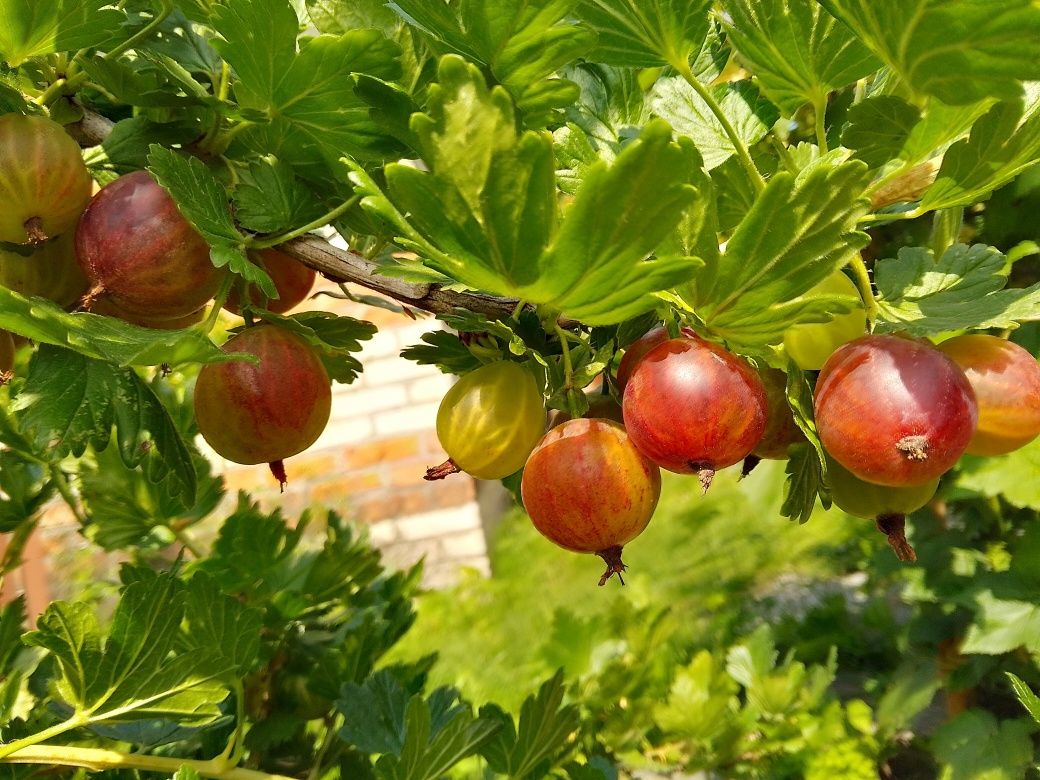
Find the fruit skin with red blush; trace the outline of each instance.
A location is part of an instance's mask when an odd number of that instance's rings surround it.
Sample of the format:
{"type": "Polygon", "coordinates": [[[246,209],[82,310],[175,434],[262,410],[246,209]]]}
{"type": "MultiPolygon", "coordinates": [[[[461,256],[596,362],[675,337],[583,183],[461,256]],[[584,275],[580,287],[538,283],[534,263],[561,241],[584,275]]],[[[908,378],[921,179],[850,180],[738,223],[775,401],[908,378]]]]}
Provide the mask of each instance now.
{"type": "MultiPolygon", "coordinates": [[[[251,260],[255,262],[258,258],[274,283],[279,295],[277,299],[265,300],[261,292],[254,286],[250,286],[248,298],[253,305],[263,304],[263,308],[275,313],[283,314],[291,310],[304,301],[313,287],[317,275],[315,270],[305,265],[286,253],[274,248],[270,248],[248,253],[251,260]]],[[[224,306],[226,310],[240,315],[240,305],[238,289],[233,289],[224,306]]]]}
{"type": "Polygon", "coordinates": [[[639,362],[626,387],[623,400],[625,426],[636,447],[648,458],[663,468],[682,474],[697,474],[706,490],[716,471],[741,461],[758,445],[765,429],[768,411],[765,389],[756,371],[744,360],[721,347],[698,338],[681,338],[667,341],[655,347],[639,362]]]}
{"type": "Polygon", "coordinates": [[[817,428],[825,450],[857,478],[872,483],[897,487],[926,484],[952,467],[965,450],[976,429],[978,410],[974,392],[964,372],[948,357],[926,342],[890,335],[875,335],[860,338],[839,348],[825,364],[817,380],[814,407],[817,428]]]}
{"type": "Polygon", "coordinates": [[[30,253],[23,255],[17,252],[0,250],[0,285],[26,296],[35,296],[47,298],[62,307],[69,307],[78,302],[87,291],[88,281],[77,263],[74,245],[74,233],[70,230],[59,237],[38,246],[30,253]]]}
{"type": "Polygon", "coordinates": [[[766,394],[768,411],[766,425],[761,439],[753,451],[754,456],[765,459],[786,459],[790,445],[805,441],[804,434],[795,422],[792,411],[787,399],[787,375],[781,370],[769,368],[759,372],[766,394]]]}
{"type": "Polygon", "coordinates": [[[600,582],[601,586],[613,573],[622,573],[621,548],[644,530],[650,521],[660,496],[661,480],[659,469],[636,449],[622,426],[610,420],[581,418],[564,422],[547,433],[533,450],[524,469],[521,489],[524,506],[537,530],[557,545],[571,551],[599,554],[609,566],[600,582]]]}
{"type": "Polygon", "coordinates": [[[5,330],[0,330],[0,379],[6,380],[9,377],[14,365],[15,355],[17,348],[11,333],[5,330]]]}
{"type": "MultiPolygon", "coordinates": [[[[630,377],[636,366],[648,352],[658,345],[669,340],[668,329],[663,325],[658,325],[633,342],[626,348],[618,367],[616,375],[616,380],[619,392],[623,393],[630,377]]],[[[695,337],[695,332],[687,327],[681,327],[681,335],[690,338],[695,337]]]]}
{"type": "Polygon", "coordinates": [[[137,326],[159,330],[170,330],[188,328],[202,321],[207,310],[203,308],[184,316],[174,319],[152,320],[146,317],[135,316],[123,311],[109,299],[101,298],[93,303],[90,309],[91,313],[113,317],[137,326]]]}
{"type": "Polygon", "coordinates": [[[317,440],[328,422],[331,409],[330,379],[316,352],[299,336],[271,325],[264,324],[245,329],[222,347],[226,353],[244,353],[259,358],[258,366],[244,360],[207,364],[201,369],[195,386],[194,405],[199,431],[208,444],[224,458],[240,464],[274,463],[302,452],[317,440]]]}
{"type": "Polygon", "coordinates": [[[83,160],[78,144],[56,122],[44,117],[7,113],[0,116],[0,205],[0,241],[14,244],[39,243],[72,230],[90,199],[92,180],[83,160]]]}
{"type": "Polygon", "coordinates": [[[155,321],[181,318],[199,310],[214,297],[227,271],[215,267],[210,258],[210,248],[202,237],[181,214],[172,198],[146,171],[137,171],[120,177],[100,190],[85,211],[76,232],[76,251],[80,265],[92,285],[90,298],[106,297],[119,309],[130,315],[155,321]]]}
{"type": "Polygon", "coordinates": [[[965,373],[975,393],[978,404],[979,416],[977,429],[966,450],[968,454],[987,456],[1003,455],[1025,446],[1040,434],[1040,364],[1027,350],[1012,342],[987,334],[970,334],[956,337],[941,343],[938,348],[955,361],[965,373]]]}
{"type": "MultiPolygon", "coordinates": [[[[595,391],[585,393],[588,403],[588,409],[582,417],[587,418],[594,418],[611,420],[623,425],[623,414],[621,406],[611,395],[595,391]]],[[[546,429],[551,429],[572,419],[568,410],[552,410],[549,415],[546,429]]]]}

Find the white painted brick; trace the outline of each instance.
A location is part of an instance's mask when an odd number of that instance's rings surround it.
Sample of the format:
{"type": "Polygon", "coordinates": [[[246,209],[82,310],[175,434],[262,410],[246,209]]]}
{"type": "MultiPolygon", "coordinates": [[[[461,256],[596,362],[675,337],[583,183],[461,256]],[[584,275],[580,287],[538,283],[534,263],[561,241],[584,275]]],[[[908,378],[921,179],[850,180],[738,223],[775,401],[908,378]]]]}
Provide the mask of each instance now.
{"type": "Polygon", "coordinates": [[[400,349],[398,340],[396,336],[396,329],[386,329],[385,327],[377,332],[371,339],[362,343],[363,348],[359,357],[363,363],[382,357],[398,357],[400,349]]]}
{"type": "Polygon", "coordinates": [[[441,537],[441,541],[449,558],[487,555],[487,545],[483,530],[478,528],[461,534],[441,537]]]}
{"type": "Polygon", "coordinates": [[[434,403],[418,404],[395,410],[376,413],[374,420],[376,434],[380,436],[390,435],[434,428],[439,402],[434,403]]]}
{"type": "Polygon", "coordinates": [[[437,368],[433,366],[422,366],[409,360],[396,356],[369,361],[366,365],[363,375],[367,386],[375,387],[418,379],[431,375],[431,371],[438,372],[437,368]]]}
{"type": "Polygon", "coordinates": [[[323,447],[336,447],[348,444],[353,444],[371,439],[374,434],[374,427],[371,419],[367,417],[358,417],[341,421],[334,418],[312,447],[316,449],[323,447]]]}
{"type": "Polygon", "coordinates": [[[375,412],[406,406],[409,400],[409,395],[404,386],[396,385],[375,389],[359,389],[348,392],[338,392],[333,394],[331,412],[331,419],[337,421],[346,420],[350,418],[365,417],[375,412]]]}
{"type": "Polygon", "coordinates": [[[437,375],[415,380],[408,385],[408,397],[412,402],[435,401],[440,401],[452,384],[452,378],[445,374],[439,373],[437,375]]]}
{"type": "Polygon", "coordinates": [[[396,542],[388,545],[382,549],[384,562],[391,568],[404,568],[412,565],[425,556],[427,562],[432,564],[443,559],[443,548],[438,540],[431,539],[405,542],[396,542]]]}
{"type": "Polygon", "coordinates": [[[379,547],[386,546],[398,540],[399,536],[396,522],[391,520],[373,523],[367,528],[369,540],[374,546],[379,547]]]}
{"type": "Polygon", "coordinates": [[[430,318],[428,319],[422,319],[394,329],[393,333],[400,348],[402,348],[420,343],[422,335],[428,332],[441,329],[441,324],[437,319],[430,318]]]}
{"type": "Polygon", "coordinates": [[[478,506],[474,502],[460,507],[433,511],[396,520],[397,529],[403,539],[419,539],[467,532],[476,529],[482,533],[478,506]]]}

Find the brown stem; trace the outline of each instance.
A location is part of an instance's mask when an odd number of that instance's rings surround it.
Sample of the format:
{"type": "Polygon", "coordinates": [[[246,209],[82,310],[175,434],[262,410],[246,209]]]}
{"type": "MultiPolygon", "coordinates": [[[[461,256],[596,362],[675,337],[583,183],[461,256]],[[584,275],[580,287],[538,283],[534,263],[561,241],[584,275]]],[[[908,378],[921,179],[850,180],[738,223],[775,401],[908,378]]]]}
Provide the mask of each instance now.
{"type": "Polygon", "coordinates": [[[430,467],[427,469],[423,479],[427,481],[435,481],[444,479],[452,474],[461,473],[462,469],[450,458],[444,462],[436,466],[430,467]]]}
{"type": "Polygon", "coordinates": [[[613,546],[597,553],[603,560],[607,566],[606,570],[600,579],[598,584],[602,587],[608,581],[610,577],[616,574],[622,586],[626,585],[625,584],[622,573],[627,570],[627,566],[622,562],[622,546],[613,546]]]}
{"type": "Polygon", "coordinates": [[[905,537],[905,515],[899,514],[879,515],[875,520],[878,530],[885,534],[889,544],[895,552],[899,560],[905,562],[913,562],[917,560],[916,552],[905,537]]]}
{"type": "Polygon", "coordinates": [[[284,493],[285,488],[287,484],[287,476],[283,460],[279,459],[279,460],[272,461],[268,464],[271,472],[275,478],[280,482],[280,492],[284,493]]]}

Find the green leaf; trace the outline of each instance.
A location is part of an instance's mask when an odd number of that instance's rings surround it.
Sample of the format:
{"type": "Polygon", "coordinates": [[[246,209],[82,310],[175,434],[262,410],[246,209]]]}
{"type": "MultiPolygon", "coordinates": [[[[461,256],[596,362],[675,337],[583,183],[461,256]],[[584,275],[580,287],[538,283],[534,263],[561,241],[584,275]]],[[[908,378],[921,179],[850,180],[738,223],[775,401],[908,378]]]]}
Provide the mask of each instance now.
{"type": "Polygon", "coordinates": [[[897,667],[877,705],[877,724],[884,734],[892,735],[902,730],[911,728],[914,719],[930,705],[936,693],[943,686],[935,658],[921,658],[909,656],[897,667]]]}
{"type": "Polygon", "coordinates": [[[54,303],[41,298],[29,298],[0,286],[0,327],[39,343],[64,347],[86,357],[110,362],[122,366],[178,366],[188,363],[224,362],[231,359],[198,330],[157,330],[134,326],[112,318],[86,313],[69,314],[54,303]]]}
{"type": "Polygon", "coordinates": [[[237,221],[249,230],[264,233],[282,233],[308,224],[322,216],[325,210],[314,194],[295,177],[291,168],[271,155],[253,162],[240,175],[240,180],[234,191],[233,196],[237,221]]]}
{"type": "Polygon", "coordinates": [[[1030,0],[818,0],[826,9],[845,23],[918,95],[932,95],[951,105],[965,105],[990,97],[1010,100],[1021,93],[1021,81],[1040,79],[1040,9],[1030,0]]]}
{"type": "Polygon", "coordinates": [[[924,194],[921,200],[921,209],[935,210],[957,206],[969,205],[983,199],[993,191],[1036,163],[1040,156],[1040,104],[1033,104],[1027,112],[1021,99],[997,104],[975,123],[968,138],[955,143],[945,154],[935,182],[924,194]]]}
{"type": "Polygon", "coordinates": [[[911,130],[898,157],[910,164],[918,163],[931,157],[938,151],[944,150],[950,143],[966,134],[977,120],[993,105],[993,101],[988,99],[976,103],[948,106],[934,98],[929,100],[922,112],[921,120],[911,130]]]}
{"type": "Polygon", "coordinates": [[[135,116],[117,122],[101,144],[109,163],[122,171],[131,171],[147,167],[150,145],[158,143],[167,146],[187,143],[198,137],[198,125],[190,121],[159,123],[150,120],[143,116],[135,116]]]}
{"type": "Polygon", "coordinates": [[[783,502],[781,506],[781,515],[801,523],[807,523],[815,509],[817,498],[823,485],[823,474],[818,455],[809,444],[796,444],[789,447],[789,456],[785,469],[787,478],[784,485],[783,502]]]}
{"type": "Polygon", "coordinates": [[[1010,672],[1005,672],[1018,699],[1036,722],[1040,725],[1040,698],[1018,677],[1010,672]]]}
{"type": "Polygon", "coordinates": [[[589,57],[593,61],[628,67],[652,67],[686,62],[691,54],[698,50],[708,31],[710,0],[578,0],[576,11],[579,18],[590,26],[598,35],[597,45],[589,57]]]}
{"type": "Polygon", "coordinates": [[[579,726],[580,719],[577,706],[562,704],[565,691],[563,672],[559,670],[554,676],[542,684],[537,693],[526,698],[521,708],[518,728],[515,728],[511,717],[493,705],[481,707],[480,718],[500,723],[499,728],[480,750],[492,771],[519,780],[530,777],[541,777],[550,769],[558,766],[570,749],[569,739],[579,726]]]}
{"type": "Polygon", "coordinates": [[[866,243],[866,236],[856,230],[857,219],[868,210],[862,196],[867,180],[865,164],[857,161],[836,162],[836,151],[814,162],[796,176],[786,172],[776,173],[733,234],[719,260],[707,266],[696,278],[693,300],[696,312],[710,331],[733,344],[752,349],[779,342],[787,328],[796,323],[825,321],[835,314],[851,310],[854,300],[838,297],[799,297],[847,262],[848,254],[866,243]]]}
{"type": "Polygon", "coordinates": [[[595,36],[589,29],[568,19],[575,0],[539,0],[535,2],[520,0],[499,0],[495,3],[469,2],[452,5],[421,0],[396,0],[387,4],[415,27],[453,51],[486,66],[496,79],[513,97],[520,112],[529,116],[529,124],[539,126],[546,121],[547,112],[570,105],[575,95],[574,85],[565,80],[550,78],[566,65],[581,57],[593,44],[595,36]]]}
{"type": "Polygon", "coordinates": [[[249,672],[259,654],[262,625],[262,616],[258,610],[244,605],[237,599],[221,592],[218,582],[204,572],[196,572],[187,583],[186,594],[185,625],[189,643],[200,656],[211,656],[216,668],[228,670],[222,680],[230,686],[249,672]]]}
{"type": "Polygon", "coordinates": [[[296,55],[296,39],[300,23],[288,0],[233,0],[214,6],[213,27],[225,40],[214,42],[215,47],[234,68],[239,84],[236,90],[236,97],[243,106],[262,109],[272,104],[278,84],[293,65],[296,55]]]}
{"type": "Polygon", "coordinates": [[[696,193],[687,183],[701,164],[689,142],[671,143],[670,130],[662,121],[646,125],[639,139],[628,145],[609,169],[604,162],[591,165],[555,237],[556,197],[551,142],[546,135],[527,132],[517,136],[511,105],[501,88],[488,90],[478,69],[451,55],[440,60],[440,84],[430,89],[430,113],[413,116],[412,123],[431,174],[400,164],[386,166],[388,198],[361,168],[354,164],[354,179],[364,196],[363,205],[396,226],[401,244],[424,255],[430,265],[469,287],[552,307],[591,325],[620,322],[655,306],[654,294],[689,278],[698,264],[688,256],[647,258],[673,229],[696,193]]]}
{"type": "MultiPolygon", "coordinates": [[[[704,159],[704,165],[709,170],[716,168],[736,153],[733,143],[716,116],[696,91],[680,76],[658,79],[653,89],[651,100],[654,113],[668,121],[677,133],[691,138],[704,159]]],[[[711,87],[711,93],[745,145],[750,146],[759,141],[779,118],[778,109],[761,97],[753,83],[746,80],[711,87]]]]}
{"type": "Polygon", "coordinates": [[[205,725],[221,715],[218,706],[227,695],[226,689],[215,681],[233,671],[207,653],[177,648],[181,622],[185,609],[184,587],[172,574],[124,569],[124,575],[132,580],[124,587],[107,636],[103,636],[88,604],[52,603],[38,621],[38,629],[25,635],[26,644],[43,648],[54,655],[62,674],[56,692],[89,722],[112,724],[144,719],[164,718],[185,725],[205,725]]]}
{"type": "Polygon", "coordinates": [[[11,450],[2,450],[0,454],[0,533],[10,533],[39,512],[55,494],[55,487],[46,469],[38,463],[26,460],[11,450]]]}
{"type": "Polygon", "coordinates": [[[0,57],[15,68],[30,58],[57,52],[70,52],[101,45],[111,40],[126,20],[126,15],[112,7],[108,0],[49,0],[42,2],[35,0],[5,0],[0,5],[0,57]]]}
{"type": "Polygon", "coordinates": [[[737,690],[733,680],[722,671],[721,665],[707,650],[700,650],[686,666],[678,669],[669,691],[667,701],[658,703],[653,710],[655,720],[670,733],[682,733],[692,739],[707,741],[724,733],[728,716],[737,690]]]}
{"type": "Polygon", "coordinates": [[[82,532],[94,543],[106,550],[118,550],[136,547],[147,549],[160,549],[168,546],[173,538],[168,528],[174,522],[184,529],[201,520],[215,509],[223,497],[223,479],[212,476],[210,462],[192,449],[190,455],[198,486],[194,503],[188,503],[177,495],[172,495],[164,484],[153,484],[149,479],[142,479],[140,471],[125,466],[117,447],[110,446],[94,455],[96,466],[81,461],[78,471],[78,488],[88,513],[88,523],[82,532]]]}
{"type": "Polygon", "coordinates": [[[383,0],[306,0],[307,13],[315,27],[322,33],[340,34],[354,29],[369,28],[386,30],[391,29],[398,23],[398,18],[383,0]]]}
{"type": "Polygon", "coordinates": [[[956,476],[956,486],[993,499],[999,497],[1015,506],[1040,510],[1040,483],[1033,478],[1040,468],[1040,438],[1025,446],[1006,455],[994,457],[965,456],[959,461],[956,476]]]}
{"type": "Polygon", "coordinates": [[[370,339],[376,332],[376,327],[368,322],[345,316],[340,316],[327,312],[314,311],[302,312],[288,317],[260,310],[254,313],[262,319],[291,331],[300,336],[317,351],[331,379],[346,384],[352,383],[363,370],[363,365],[352,355],[362,350],[361,342],[370,339]]]}
{"type": "Polygon", "coordinates": [[[788,116],[792,116],[804,103],[819,104],[826,99],[829,92],[842,88],[874,72],[881,64],[851,32],[815,3],[784,0],[726,0],[724,4],[727,14],[722,16],[724,26],[741,58],[750,68],[765,94],[788,116]]]}
{"type": "Polygon", "coordinates": [[[869,98],[851,107],[846,118],[848,123],[843,131],[841,144],[856,151],[856,156],[874,169],[892,160],[899,158],[914,128],[921,120],[921,110],[896,96],[882,95],[869,98]]]}
{"type": "Polygon", "coordinates": [[[436,330],[425,333],[421,336],[422,344],[408,346],[401,351],[401,357],[415,362],[421,365],[436,365],[442,372],[461,376],[479,367],[482,363],[455,334],[445,330],[436,330]]]}
{"type": "Polygon", "coordinates": [[[654,307],[658,301],[654,294],[690,280],[701,263],[698,259],[682,255],[647,257],[671,234],[698,193],[691,183],[702,165],[694,147],[684,139],[672,143],[670,129],[661,121],[647,124],[639,138],[627,146],[609,169],[604,162],[591,166],[554,239],[537,264],[541,275],[537,282],[518,291],[518,298],[555,307],[569,316],[591,325],[607,325],[625,321],[654,307]]]}
{"type": "Polygon", "coordinates": [[[345,685],[337,707],[344,716],[344,723],[339,732],[340,738],[365,753],[386,754],[400,754],[404,747],[405,739],[405,711],[408,704],[408,696],[390,670],[382,669],[366,679],[363,685],[351,684],[345,685]]]}
{"type": "Polygon", "coordinates": [[[344,153],[359,159],[379,159],[397,145],[384,138],[368,114],[368,107],[354,92],[354,74],[362,73],[393,80],[401,73],[397,60],[401,50],[377,29],[352,30],[337,36],[327,35],[303,38],[297,51],[298,20],[287,0],[230,0],[215,9],[213,27],[224,38],[213,43],[236,72],[235,92],[242,106],[265,113],[270,122],[242,133],[243,143],[273,154],[291,164],[332,165],[344,153]]]}
{"type": "Polygon", "coordinates": [[[173,198],[182,214],[198,231],[211,247],[211,260],[217,268],[228,266],[230,270],[261,290],[269,298],[277,298],[277,291],[269,275],[257,265],[249,261],[245,249],[245,238],[234,225],[225,189],[199,158],[183,156],[157,145],[152,145],[149,154],[149,169],[159,183],[173,198]]]}
{"type": "Polygon", "coordinates": [[[427,701],[416,695],[408,702],[404,717],[404,741],[400,754],[385,754],[375,763],[376,774],[383,780],[436,780],[465,758],[476,753],[500,725],[494,721],[474,718],[468,706],[453,705],[457,692],[440,689],[431,694],[427,701]]]}
{"type": "Polygon", "coordinates": [[[123,463],[130,469],[144,463],[146,475],[155,483],[169,478],[169,489],[190,503],[195,499],[196,476],[188,448],[165,408],[147,385],[131,369],[123,369],[54,347],[41,346],[30,361],[28,377],[12,408],[21,413],[21,424],[39,452],[52,457],[81,456],[89,444],[98,452],[107,446],[115,426],[115,438],[123,463]]]}
{"type": "Polygon", "coordinates": [[[998,597],[992,590],[984,589],[976,595],[973,602],[974,612],[974,622],[969,627],[961,649],[963,653],[996,655],[1011,652],[1022,646],[1033,653],[1040,652],[1040,605],[1028,599],[1028,595],[1023,593],[1021,599],[998,597]]]}
{"type": "Polygon", "coordinates": [[[917,336],[937,335],[966,329],[1015,328],[1022,322],[1040,319],[1040,283],[1024,289],[1004,289],[1010,269],[1003,255],[994,248],[979,244],[969,246],[958,244],[949,248],[936,264],[929,249],[921,247],[901,248],[897,257],[878,261],[875,267],[875,279],[879,294],[879,319],[876,325],[878,332],[905,332],[917,336]]]}
{"type": "Polygon", "coordinates": [[[944,778],[950,780],[1019,780],[1033,761],[1033,746],[1030,734],[1033,729],[1027,722],[1020,720],[998,720],[989,712],[974,709],[963,712],[937,729],[932,739],[933,752],[941,764],[945,765],[944,778]]]}

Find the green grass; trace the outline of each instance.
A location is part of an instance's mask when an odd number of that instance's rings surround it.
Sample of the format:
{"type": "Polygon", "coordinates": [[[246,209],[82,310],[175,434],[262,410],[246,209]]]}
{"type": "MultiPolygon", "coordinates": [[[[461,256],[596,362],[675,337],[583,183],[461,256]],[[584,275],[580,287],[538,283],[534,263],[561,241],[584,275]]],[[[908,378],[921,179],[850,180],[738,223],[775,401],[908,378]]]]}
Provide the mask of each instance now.
{"type": "Polygon", "coordinates": [[[456,685],[473,701],[493,700],[512,708],[556,667],[560,654],[547,651],[558,609],[586,619],[618,614],[618,599],[636,608],[668,606],[671,626],[695,646],[718,648],[733,639],[747,602],[779,575],[792,572],[822,579],[842,572],[863,538],[875,534],[869,523],[848,518],[840,512],[818,513],[804,526],[779,516],[784,469],[781,463],[763,462],[749,478],[738,483],[733,469],[719,475],[706,497],[696,480],[666,475],[661,503],[648,529],[624,550],[629,569],[624,588],[614,579],[601,589],[596,585],[604,566],[596,556],[568,553],[541,537],[520,510],[511,513],[500,525],[492,550],[493,578],[471,575],[453,589],[423,595],[418,601],[418,622],[394,652],[394,660],[413,660],[435,651],[440,655],[431,675],[431,683],[456,685]]]}

